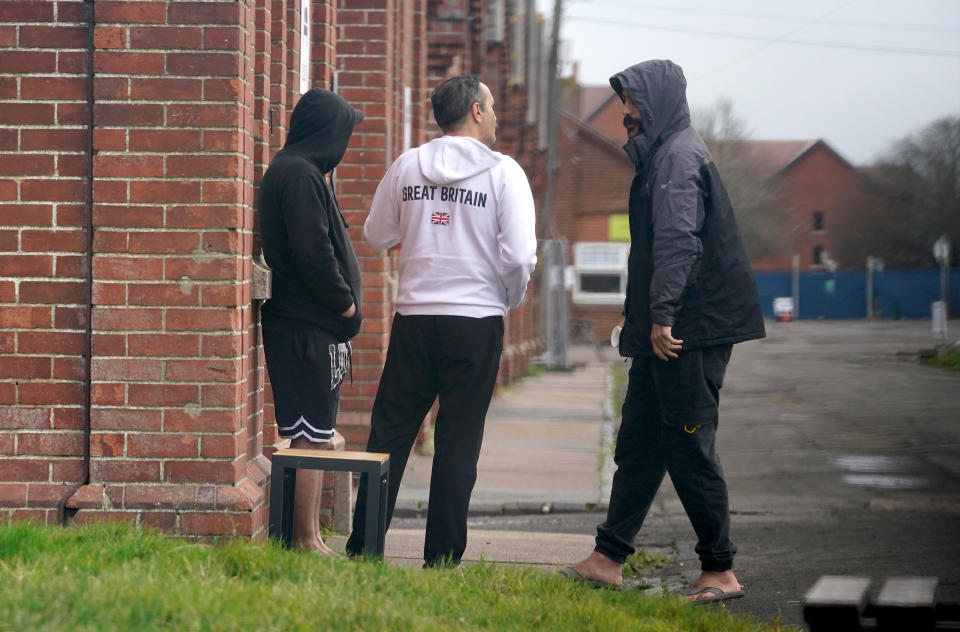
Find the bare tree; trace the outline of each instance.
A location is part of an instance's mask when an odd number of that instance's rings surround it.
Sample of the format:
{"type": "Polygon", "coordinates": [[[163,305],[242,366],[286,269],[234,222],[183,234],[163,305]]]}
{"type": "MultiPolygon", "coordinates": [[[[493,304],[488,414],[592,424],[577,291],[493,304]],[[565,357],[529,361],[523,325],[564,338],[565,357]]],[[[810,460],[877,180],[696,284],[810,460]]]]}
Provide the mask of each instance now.
{"type": "Polygon", "coordinates": [[[872,198],[869,204],[854,200],[848,200],[848,218],[842,227],[845,256],[861,264],[866,256],[880,256],[891,267],[927,267],[935,265],[931,250],[932,243],[942,235],[946,235],[953,245],[954,261],[957,261],[957,246],[960,239],[960,116],[950,116],[935,121],[919,131],[898,141],[874,164],[861,172],[870,189],[872,198]]]}
{"type": "Polygon", "coordinates": [[[735,113],[732,101],[728,98],[720,98],[711,106],[703,110],[693,110],[692,115],[693,126],[709,146],[719,142],[734,143],[746,140],[749,136],[745,121],[735,113]]]}
{"type": "Polygon", "coordinates": [[[751,157],[747,144],[749,137],[745,121],[734,112],[733,102],[724,97],[707,109],[694,111],[692,115],[694,127],[709,147],[731,200],[748,253],[752,259],[759,259],[782,251],[786,245],[783,238],[788,211],[781,200],[778,182],[757,165],[751,157]]]}

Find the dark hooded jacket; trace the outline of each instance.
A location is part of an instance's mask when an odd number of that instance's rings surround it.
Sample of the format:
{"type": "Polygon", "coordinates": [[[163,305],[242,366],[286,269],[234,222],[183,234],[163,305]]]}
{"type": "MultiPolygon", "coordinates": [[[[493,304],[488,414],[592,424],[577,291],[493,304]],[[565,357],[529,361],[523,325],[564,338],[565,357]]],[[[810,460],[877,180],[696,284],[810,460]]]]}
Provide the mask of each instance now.
{"type": "Polygon", "coordinates": [[[686,82],[681,69],[670,61],[654,60],[638,64],[610,78],[610,83],[619,96],[627,95],[640,109],[644,132],[629,140],[625,148],[638,169],[631,186],[629,208],[631,247],[628,263],[628,283],[624,310],[625,324],[620,339],[620,355],[630,357],[652,354],[650,335],[653,323],[672,327],[673,337],[683,340],[683,350],[761,338],[766,334],[754,276],[736,223],[733,210],[710,153],[692,126],[685,94],[686,82]]]}
{"type": "Polygon", "coordinates": [[[356,123],[362,120],[362,114],[350,106],[339,96],[326,90],[312,89],[302,96],[291,114],[290,130],[286,144],[275,156],[263,178],[259,193],[258,210],[265,259],[272,270],[272,297],[263,305],[263,327],[303,327],[323,329],[341,341],[347,341],[359,331],[361,320],[361,275],[359,265],[334,194],[325,177],[342,159],[356,123]],[[352,303],[356,304],[356,314],[349,318],[340,316],[352,303]]]}

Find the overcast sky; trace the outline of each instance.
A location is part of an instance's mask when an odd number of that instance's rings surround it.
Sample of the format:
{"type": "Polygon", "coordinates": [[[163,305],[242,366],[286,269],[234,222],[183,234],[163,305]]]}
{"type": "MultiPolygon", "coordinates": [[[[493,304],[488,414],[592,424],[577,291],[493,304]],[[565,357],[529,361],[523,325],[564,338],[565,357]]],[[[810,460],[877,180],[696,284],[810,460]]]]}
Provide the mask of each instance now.
{"type": "MultiPolygon", "coordinates": [[[[563,41],[566,61],[579,61],[579,78],[582,84],[606,84],[610,75],[644,59],[665,58],[682,65],[688,81],[688,100],[692,108],[708,107],[722,97],[730,98],[754,139],[824,139],[853,164],[868,164],[897,139],[945,115],[960,115],[960,0],[806,0],[802,2],[751,0],[564,0],[563,41]]],[[[538,0],[538,9],[548,17],[552,15],[553,0],[538,0]]]]}

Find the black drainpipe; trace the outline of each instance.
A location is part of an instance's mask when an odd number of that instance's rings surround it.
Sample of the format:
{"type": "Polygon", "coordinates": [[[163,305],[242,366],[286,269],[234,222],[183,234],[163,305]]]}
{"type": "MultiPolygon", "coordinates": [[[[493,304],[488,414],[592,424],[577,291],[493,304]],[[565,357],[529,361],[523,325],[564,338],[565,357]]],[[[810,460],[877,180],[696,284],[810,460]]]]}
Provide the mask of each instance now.
{"type": "Polygon", "coordinates": [[[84,392],[84,434],[83,451],[85,476],[83,484],[90,484],[90,454],[92,391],[92,329],[93,283],[94,228],[93,213],[94,191],[94,133],[95,125],[94,104],[94,58],[95,0],[85,0],[88,21],[87,94],[88,116],[87,157],[86,216],[87,246],[86,260],[87,288],[87,313],[85,351],[85,376],[86,382],[84,392]]]}
{"type": "Polygon", "coordinates": [[[86,174],[85,224],[86,234],[86,316],[84,352],[85,366],[83,404],[84,408],[83,423],[84,438],[83,445],[84,479],[63,497],[58,506],[58,511],[61,524],[65,527],[77,510],[66,507],[70,498],[82,487],[90,484],[90,455],[92,392],[92,318],[93,296],[93,202],[94,110],[94,60],[95,0],[84,0],[87,22],[87,102],[88,112],[86,153],[87,157],[86,174]]]}

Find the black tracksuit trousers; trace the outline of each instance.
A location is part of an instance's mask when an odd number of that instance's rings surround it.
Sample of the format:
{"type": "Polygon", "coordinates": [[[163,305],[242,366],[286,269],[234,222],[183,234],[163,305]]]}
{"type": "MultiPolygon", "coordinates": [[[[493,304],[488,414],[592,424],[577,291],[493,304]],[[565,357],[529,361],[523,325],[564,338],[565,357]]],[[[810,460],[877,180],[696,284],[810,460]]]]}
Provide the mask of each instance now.
{"type": "MultiPolygon", "coordinates": [[[[504,328],[502,316],[475,318],[459,316],[397,315],[393,322],[386,361],[372,411],[368,451],[390,453],[390,467],[387,506],[387,527],[391,520],[404,470],[419,428],[435,399],[439,397],[439,407],[435,425],[433,462],[427,518],[424,554],[425,564],[459,563],[466,546],[468,507],[476,476],[485,418],[496,382],[502,349],[504,328]]],[[[364,543],[365,524],[363,511],[354,511],[352,532],[346,547],[349,554],[360,554],[364,543]]],[[[366,502],[367,485],[361,480],[356,507],[363,508],[366,502]]]]}
{"type": "Polygon", "coordinates": [[[680,352],[678,358],[665,362],[653,356],[635,358],[632,363],[615,453],[618,468],[614,476],[606,521],[598,527],[595,550],[620,563],[635,551],[633,543],[667,471],[698,537],[697,550],[703,571],[731,570],[736,547],[730,539],[730,518],[727,487],[715,447],[719,393],[731,351],[730,344],[680,352]]]}

